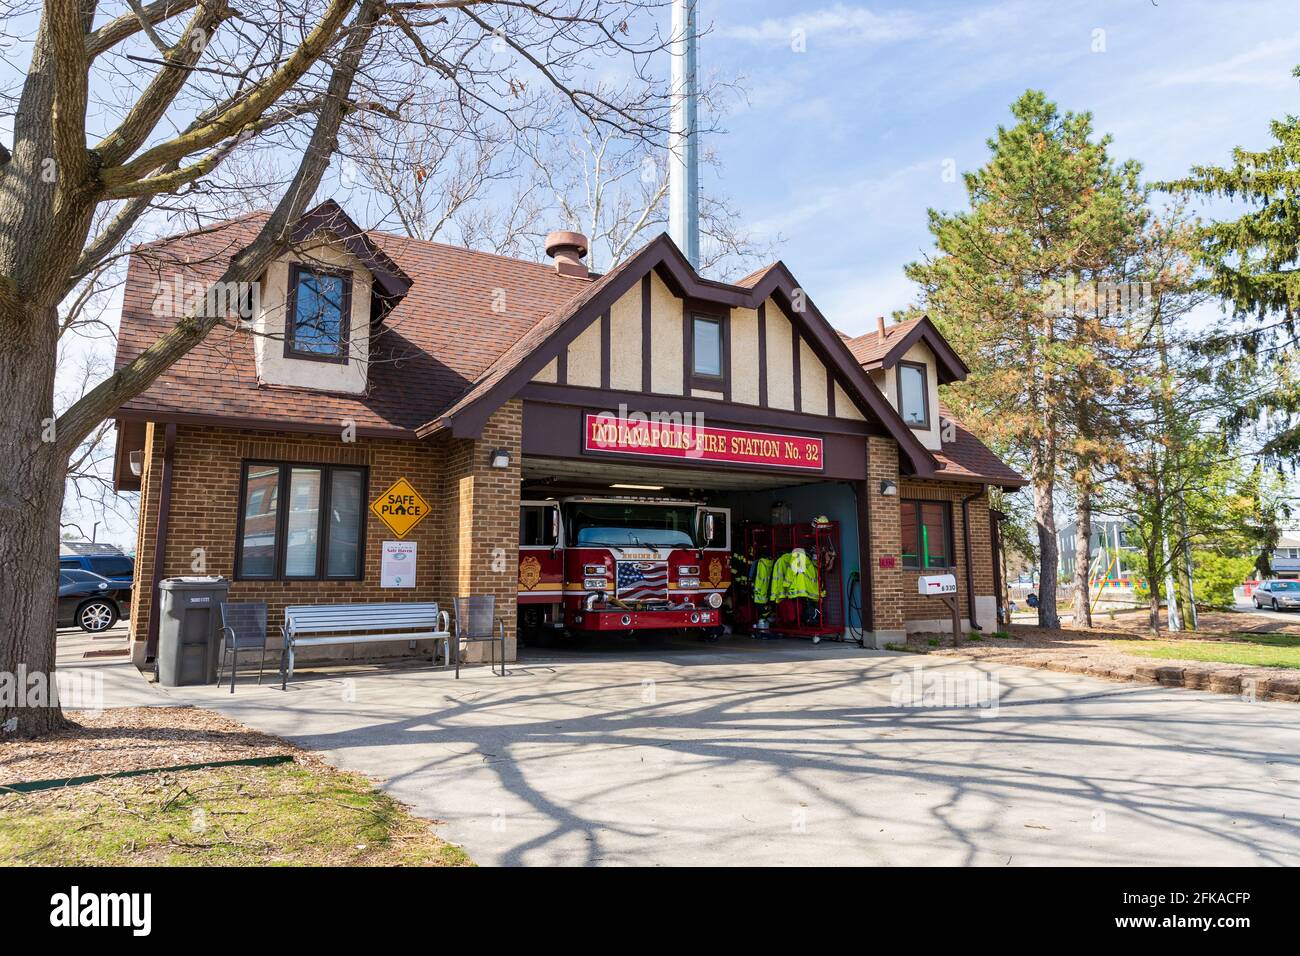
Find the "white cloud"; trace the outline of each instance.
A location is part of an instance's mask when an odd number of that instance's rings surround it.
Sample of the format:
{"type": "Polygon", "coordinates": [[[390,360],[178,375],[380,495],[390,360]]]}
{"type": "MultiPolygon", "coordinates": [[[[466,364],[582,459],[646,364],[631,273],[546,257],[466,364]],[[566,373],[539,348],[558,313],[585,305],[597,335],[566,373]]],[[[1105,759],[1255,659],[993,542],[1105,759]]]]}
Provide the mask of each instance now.
{"type": "Polygon", "coordinates": [[[1209,85],[1247,86],[1278,89],[1294,87],[1296,81],[1291,75],[1290,68],[1293,64],[1295,51],[1300,50],[1300,32],[1290,36],[1261,42],[1249,50],[1226,59],[1164,74],[1157,78],[1162,86],[1209,85]]]}
{"type": "Polygon", "coordinates": [[[805,38],[824,40],[837,46],[893,42],[918,36],[924,31],[920,19],[910,11],[894,11],[877,14],[865,8],[849,7],[838,3],[830,7],[781,18],[766,18],[756,23],[724,26],[718,30],[720,36],[741,41],[765,45],[790,43],[799,30],[805,38]]]}

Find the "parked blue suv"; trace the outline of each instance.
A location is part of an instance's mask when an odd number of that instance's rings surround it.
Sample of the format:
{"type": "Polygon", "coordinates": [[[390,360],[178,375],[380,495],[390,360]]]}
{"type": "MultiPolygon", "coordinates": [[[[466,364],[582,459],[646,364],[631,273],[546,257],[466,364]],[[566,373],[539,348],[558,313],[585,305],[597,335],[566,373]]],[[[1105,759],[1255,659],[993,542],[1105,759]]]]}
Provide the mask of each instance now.
{"type": "Polygon", "coordinates": [[[116,589],[130,589],[133,583],[134,559],[119,552],[82,553],[80,554],[60,554],[59,564],[60,570],[70,570],[77,569],[91,572],[108,579],[116,589]]]}

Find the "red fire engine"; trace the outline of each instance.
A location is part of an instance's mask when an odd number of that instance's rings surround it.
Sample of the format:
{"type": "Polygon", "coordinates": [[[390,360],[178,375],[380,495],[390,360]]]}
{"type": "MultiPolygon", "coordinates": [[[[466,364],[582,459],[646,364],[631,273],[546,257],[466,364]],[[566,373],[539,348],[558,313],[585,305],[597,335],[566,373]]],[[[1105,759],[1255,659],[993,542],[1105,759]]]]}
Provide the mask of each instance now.
{"type": "Polygon", "coordinates": [[[572,633],[630,634],[638,631],[692,629],[712,634],[721,632],[723,599],[730,585],[730,510],[685,500],[620,497],[569,497],[559,500],[521,501],[518,608],[520,630],[525,640],[567,630],[572,633]]]}

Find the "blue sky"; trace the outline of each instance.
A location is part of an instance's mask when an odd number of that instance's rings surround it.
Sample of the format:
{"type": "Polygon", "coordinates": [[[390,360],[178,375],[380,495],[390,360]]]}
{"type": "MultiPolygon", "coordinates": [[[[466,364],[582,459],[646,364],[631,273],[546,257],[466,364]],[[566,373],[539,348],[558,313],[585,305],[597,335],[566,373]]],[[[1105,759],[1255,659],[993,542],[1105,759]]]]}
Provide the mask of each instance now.
{"type": "Polygon", "coordinates": [[[1223,163],[1233,145],[1267,145],[1269,120],[1300,110],[1300,85],[1289,73],[1300,60],[1300,21],[1295,3],[1122,0],[1118,2],[917,3],[906,5],[730,0],[701,0],[700,25],[713,28],[700,44],[701,69],[745,76],[746,101],[732,104],[722,121],[726,132],[709,138],[723,165],[722,188],[735,199],[751,228],[783,240],[777,250],[825,314],[845,331],[858,332],[913,299],[914,291],[901,269],[931,248],[925,210],[963,208],[966,198],[961,180],[943,181],[944,160],[953,159],[959,172],[979,167],[987,158],[986,139],[1009,118],[1008,106],[1028,87],[1043,89],[1062,109],[1093,112],[1095,128],[1113,135],[1113,156],[1142,161],[1149,179],[1174,178],[1195,163],[1223,163]],[[791,50],[795,30],[804,30],[805,52],[791,50]]]}

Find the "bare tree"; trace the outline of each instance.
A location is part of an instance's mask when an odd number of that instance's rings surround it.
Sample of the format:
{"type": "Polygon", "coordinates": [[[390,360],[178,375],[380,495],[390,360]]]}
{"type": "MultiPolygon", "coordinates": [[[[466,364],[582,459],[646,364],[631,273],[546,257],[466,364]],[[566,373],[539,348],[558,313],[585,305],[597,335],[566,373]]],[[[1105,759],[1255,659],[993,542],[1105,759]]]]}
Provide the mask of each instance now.
{"type": "MultiPolygon", "coordinates": [[[[139,394],[227,316],[201,305],[178,317],[174,326],[136,357],[56,413],[55,374],[62,301],[113,255],[144,216],[157,211],[201,225],[224,203],[236,203],[249,186],[223,178],[222,166],[234,157],[261,155],[275,206],[255,237],[215,273],[214,285],[229,289],[253,282],[291,244],[294,226],[314,199],[347,123],[368,115],[398,116],[410,93],[410,66],[422,67],[421,80],[454,91],[450,101],[467,116],[492,116],[509,126],[530,89],[550,88],[590,122],[649,137],[662,131],[666,99],[652,62],[666,44],[649,15],[653,0],[586,0],[522,3],[511,0],[310,0],[304,5],[270,1],[238,11],[224,0],[126,0],[114,15],[100,16],[96,0],[45,0],[33,31],[34,10],[8,10],[2,33],[29,38],[3,54],[9,62],[28,61],[21,83],[0,86],[0,111],[14,115],[12,147],[0,145],[0,672],[41,672],[53,680],[56,543],[68,460],[122,403],[139,394]],[[622,79],[593,85],[585,77],[616,73],[622,79]],[[598,72],[588,69],[598,57],[618,59],[598,72]]],[[[9,734],[37,734],[61,725],[63,717],[56,703],[0,700],[0,729],[9,734]]]]}
{"type": "MultiPolygon", "coordinates": [[[[576,118],[564,135],[545,137],[529,147],[534,174],[554,208],[555,223],[583,232],[589,239],[589,267],[600,272],[616,264],[668,226],[668,150],[663,146],[576,118]]],[[[740,214],[729,198],[713,190],[702,194],[699,207],[702,243],[700,271],[723,279],[738,276],[771,259],[775,243],[762,241],[742,229],[740,214]]],[[[705,148],[701,154],[702,165],[718,170],[717,153],[705,148]]]]}

